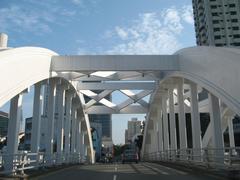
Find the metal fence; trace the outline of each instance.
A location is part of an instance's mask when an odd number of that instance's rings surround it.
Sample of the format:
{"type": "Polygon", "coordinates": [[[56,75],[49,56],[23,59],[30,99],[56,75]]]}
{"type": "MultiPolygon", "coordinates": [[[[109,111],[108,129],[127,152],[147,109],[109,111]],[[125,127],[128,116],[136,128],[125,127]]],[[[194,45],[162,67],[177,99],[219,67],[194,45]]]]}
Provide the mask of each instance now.
{"type": "Polygon", "coordinates": [[[0,174],[11,174],[15,175],[19,174],[24,175],[24,171],[28,169],[35,169],[54,166],[62,165],[67,164],[75,164],[82,163],[86,162],[86,157],[82,156],[78,153],[74,153],[68,154],[64,153],[58,154],[56,153],[49,155],[45,153],[39,152],[41,153],[32,153],[22,152],[24,153],[14,154],[0,154],[0,174]]]}
{"type": "Polygon", "coordinates": [[[240,147],[236,147],[234,148],[214,149],[214,148],[192,149],[186,149],[168,150],[156,152],[149,153],[143,155],[143,160],[146,161],[150,161],[155,162],[153,161],[178,162],[187,163],[193,165],[201,165],[206,167],[209,168],[209,167],[214,168],[221,168],[233,170],[240,170],[240,147]]]}

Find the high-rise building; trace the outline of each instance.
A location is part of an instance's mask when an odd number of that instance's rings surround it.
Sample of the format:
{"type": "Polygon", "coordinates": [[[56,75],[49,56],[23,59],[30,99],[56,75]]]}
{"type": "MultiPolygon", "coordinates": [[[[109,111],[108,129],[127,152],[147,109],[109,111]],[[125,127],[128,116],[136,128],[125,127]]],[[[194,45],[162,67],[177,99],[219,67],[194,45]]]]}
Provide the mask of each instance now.
{"type": "Polygon", "coordinates": [[[240,46],[240,0],[192,0],[195,25],[197,45],[216,46],[240,46]]]}
{"type": "Polygon", "coordinates": [[[107,114],[93,114],[89,115],[89,117],[90,124],[93,123],[97,123],[101,124],[102,128],[102,137],[106,137],[112,139],[112,124],[111,115],[107,114]]]}
{"type": "Polygon", "coordinates": [[[8,119],[9,121],[8,113],[1,111],[0,112],[0,138],[7,136],[8,126],[8,119]]]}
{"type": "Polygon", "coordinates": [[[128,142],[128,131],[129,130],[125,129],[125,144],[129,143],[128,142]]]}
{"type": "Polygon", "coordinates": [[[102,139],[102,125],[99,123],[95,123],[91,122],[91,130],[92,136],[93,148],[95,151],[95,157],[96,161],[100,160],[101,156],[102,141],[101,137],[102,139]]]}
{"type": "MultiPolygon", "coordinates": [[[[107,138],[112,140],[112,118],[111,114],[90,114],[89,116],[90,126],[92,122],[93,123],[100,123],[102,126],[102,138],[107,138]]],[[[91,100],[89,97],[85,96],[84,97],[86,103],[91,100]]],[[[111,100],[111,95],[109,95],[105,97],[107,100],[111,100]]],[[[100,92],[102,91],[98,90],[93,91],[98,94],[98,93],[102,93],[100,92]]],[[[95,105],[99,106],[103,105],[101,103],[96,103],[95,105]]]]}
{"type": "MultiPolygon", "coordinates": [[[[24,149],[26,150],[30,150],[31,148],[31,138],[32,134],[31,136],[32,130],[32,117],[29,117],[25,119],[25,132],[24,149]]],[[[40,139],[40,149],[38,150],[43,151],[45,151],[46,145],[46,138],[47,138],[46,136],[47,126],[45,125],[47,120],[46,117],[45,118],[42,114],[41,119],[41,125],[40,130],[41,134],[40,139]]],[[[56,130],[53,131],[56,132],[56,130]]],[[[54,127],[56,127],[55,125],[54,127]]]]}
{"type": "Polygon", "coordinates": [[[132,139],[135,135],[140,134],[141,134],[141,121],[138,121],[137,118],[132,118],[131,121],[128,121],[128,126],[127,133],[124,134],[127,135],[127,138],[125,136],[125,141],[127,140],[127,142],[132,141],[132,139]]]}

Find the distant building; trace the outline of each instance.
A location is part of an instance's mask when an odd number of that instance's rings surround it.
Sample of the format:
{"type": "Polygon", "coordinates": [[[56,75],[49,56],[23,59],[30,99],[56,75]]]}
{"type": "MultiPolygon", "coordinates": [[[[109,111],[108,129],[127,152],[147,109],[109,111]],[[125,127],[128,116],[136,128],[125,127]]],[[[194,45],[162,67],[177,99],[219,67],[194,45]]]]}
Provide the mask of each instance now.
{"type": "Polygon", "coordinates": [[[197,45],[214,46],[240,46],[240,0],[192,0],[195,25],[196,38],[197,40],[197,45]]]}
{"type": "Polygon", "coordinates": [[[129,143],[128,142],[128,131],[129,130],[125,129],[125,144],[129,143]]]}
{"type": "Polygon", "coordinates": [[[125,130],[125,142],[129,142],[133,140],[131,139],[137,134],[141,134],[141,121],[138,121],[137,118],[132,118],[131,121],[128,121],[128,125],[127,134],[125,130]]]}
{"type": "Polygon", "coordinates": [[[101,153],[102,151],[102,156],[112,156],[113,150],[113,142],[111,138],[104,136],[102,138],[102,148],[101,153]]]}
{"type": "Polygon", "coordinates": [[[113,146],[113,142],[111,138],[104,136],[102,138],[102,146],[104,146],[106,148],[112,148],[113,146]]]}
{"type": "Polygon", "coordinates": [[[112,139],[112,119],[110,114],[90,114],[89,117],[90,124],[95,123],[100,123],[102,126],[102,136],[104,136],[112,139]]]}
{"type": "Polygon", "coordinates": [[[24,149],[29,150],[31,149],[31,138],[32,122],[32,117],[28,117],[30,118],[26,118],[25,121],[25,134],[24,145],[24,149]]]}
{"type": "Polygon", "coordinates": [[[2,138],[6,136],[7,136],[8,126],[9,116],[8,118],[8,113],[1,111],[0,112],[0,138],[2,138]]]}
{"type": "MultiPolygon", "coordinates": [[[[192,0],[194,20],[195,29],[196,35],[196,39],[197,45],[202,46],[222,46],[231,47],[231,46],[239,48],[240,46],[240,0],[192,0]]],[[[237,147],[240,143],[239,137],[240,131],[240,117],[236,116],[233,120],[233,126],[235,137],[235,141],[237,147]]],[[[200,113],[202,138],[206,130],[210,121],[209,114],[205,113],[200,113]]],[[[199,95],[199,101],[209,98],[206,90],[203,90],[199,95]]],[[[190,114],[186,114],[189,116],[186,119],[187,131],[191,132],[190,114]]],[[[229,145],[229,140],[227,131],[224,134],[225,143],[229,145]]],[[[192,142],[191,138],[190,133],[187,133],[189,141],[188,142],[188,147],[192,147],[192,142]]]]}
{"type": "MultiPolygon", "coordinates": [[[[93,123],[100,123],[102,126],[102,137],[106,137],[111,139],[112,141],[112,118],[111,114],[89,114],[89,116],[90,126],[93,123]]],[[[91,99],[89,97],[85,96],[84,97],[86,103],[90,101],[91,99]]],[[[102,92],[103,91],[98,90],[94,90],[93,92],[98,94],[102,92]]],[[[111,101],[111,95],[109,95],[105,97],[106,99],[111,101]]],[[[97,103],[94,105],[98,106],[102,105],[101,103],[97,103]]],[[[94,82],[96,81],[92,81],[90,82],[94,82]]],[[[90,83],[89,81],[88,83],[90,83]]]]}
{"type": "Polygon", "coordinates": [[[95,151],[95,158],[97,161],[100,160],[101,156],[102,139],[102,125],[99,123],[91,123],[92,140],[93,144],[93,148],[95,151]]]}
{"type": "MultiPolygon", "coordinates": [[[[26,150],[30,150],[31,148],[31,139],[32,123],[32,117],[30,117],[25,119],[25,132],[24,145],[24,149],[26,150]]],[[[46,142],[45,140],[46,136],[45,138],[46,130],[47,126],[43,124],[47,124],[44,122],[46,122],[46,118],[43,116],[41,116],[41,125],[40,134],[41,132],[40,141],[40,151],[44,151],[45,149],[45,142],[46,142]]]]}

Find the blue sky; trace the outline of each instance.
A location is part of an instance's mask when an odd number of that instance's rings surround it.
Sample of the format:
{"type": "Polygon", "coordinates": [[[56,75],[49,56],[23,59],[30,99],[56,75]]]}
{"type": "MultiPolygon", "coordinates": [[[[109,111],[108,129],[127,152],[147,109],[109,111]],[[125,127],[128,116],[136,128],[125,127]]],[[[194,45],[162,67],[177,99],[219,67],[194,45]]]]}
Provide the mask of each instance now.
{"type": "MultiPolygon", "coordinates": [[[[9,47],[30,46],[38,46],[48,48],[62,55],[69,54],[171,54],[184,47],[195,46],[195,37],[193,25],[191,0],[40,0],[0,0],[0,31],[9,35],[9,47]]],[[[124,143],[124,130],[127,125],[127,120],[133,117],[138,117],[142,120],[144,116],[131,115],[113,115],[113,137],[114,143],[124,143]]],[[[24,106],[24,116],[31,116],[31,93],[25,97],[24,106]]],[[[113,101],[120,101],[121,96],[115,95],[113,101]]],[[[0,108],[6,110],[7,106],[0,108]]]]}

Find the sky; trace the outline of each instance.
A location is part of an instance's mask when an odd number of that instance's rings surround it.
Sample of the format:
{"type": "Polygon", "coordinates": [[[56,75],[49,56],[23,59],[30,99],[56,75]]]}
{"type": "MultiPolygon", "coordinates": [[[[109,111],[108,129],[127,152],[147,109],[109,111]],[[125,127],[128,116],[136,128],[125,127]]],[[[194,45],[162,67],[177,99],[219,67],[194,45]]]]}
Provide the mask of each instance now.
{"type": "MultiPolygon", "coordinates": [[[[191,0],[40,0],[0,0],[0,31],[8,34],[9,38],[8,47],[32,46],[44,47],[54,51],[61,55],[104,54],[171,54],[182,48],[186,47],[195,46],[195,37],[193,21],[191,0]]],[[[113,142],[116,144],[124,143],[124,131],[127,127],[127,121],[133,117],[137,117],[142,121],[145,115],[113,115],[113,142]]],[[[28,117],[32,115],[32,91],[24,97],[24,117],[28,117]]],[[[113,94],[113,101],[117,102],[122,101],[122,97],[117,94],[113,94]]],[[[4,105],[0,110],[8,111],[8,105],[4,105]]]]}

